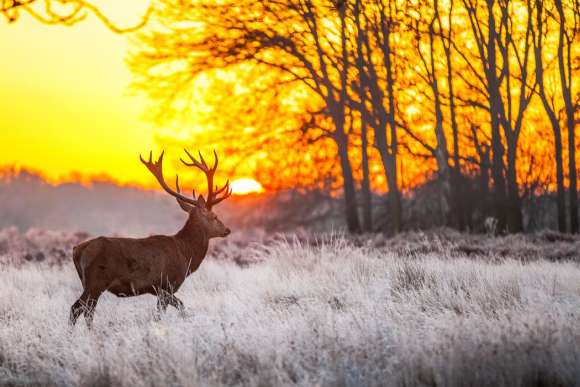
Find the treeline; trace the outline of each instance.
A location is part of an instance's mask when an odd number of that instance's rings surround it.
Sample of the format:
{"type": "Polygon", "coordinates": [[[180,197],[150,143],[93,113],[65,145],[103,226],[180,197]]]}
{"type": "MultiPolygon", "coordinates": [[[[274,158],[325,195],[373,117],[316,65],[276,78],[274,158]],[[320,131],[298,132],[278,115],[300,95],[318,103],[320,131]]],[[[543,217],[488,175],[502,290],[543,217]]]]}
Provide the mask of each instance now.
{"type": "Polygon", "coordinates": [[[559,231],[579,231],[575,133],[580,103],[580,3],[574,0],[526,1],[492,0],[287,0],[283,1],[237,0],[159,0],[151,24],[141,34],[129,62],[136,76],[136,83],[159,107],[159,118],[178,118],[209,128],[204,141],[250,159],[254,173],[267,188],[295,184],[342,190],[347,228],[353,233],[374,230],[373,191],[387,188],[386,213],[390,231],[397,232],[405,227],[402,200],[405,191],[429,180],[436,180],[444,224],[463,230],[473,228],[474,216],[496,218],[498,232],[524,232],[522,200],[539,192],[556,191],[559,231]],[[196,86],[206,90],[203,96],[196,92],[196,86]]]}

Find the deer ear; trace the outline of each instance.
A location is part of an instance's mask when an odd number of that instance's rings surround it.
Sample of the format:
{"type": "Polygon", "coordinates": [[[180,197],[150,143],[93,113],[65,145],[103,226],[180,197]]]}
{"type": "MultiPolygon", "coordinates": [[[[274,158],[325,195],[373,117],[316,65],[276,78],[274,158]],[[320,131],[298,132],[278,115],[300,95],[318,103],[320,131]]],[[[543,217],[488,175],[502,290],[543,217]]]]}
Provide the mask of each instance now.
{"type": "Polygon", "coordinates": [[[192,205],[189,204],[179,199],[177,199],[177,201],[180,206],[182,210],[188,213],[190,213],[191,212],[193,208],[192,205]]]}
{"type": "Polygon", "coordinates": [[[206,208],[206,202],[203,196],[204,195],[199,195],[197,201],[199,206],[204,207],[202,208],[206,208]]]}

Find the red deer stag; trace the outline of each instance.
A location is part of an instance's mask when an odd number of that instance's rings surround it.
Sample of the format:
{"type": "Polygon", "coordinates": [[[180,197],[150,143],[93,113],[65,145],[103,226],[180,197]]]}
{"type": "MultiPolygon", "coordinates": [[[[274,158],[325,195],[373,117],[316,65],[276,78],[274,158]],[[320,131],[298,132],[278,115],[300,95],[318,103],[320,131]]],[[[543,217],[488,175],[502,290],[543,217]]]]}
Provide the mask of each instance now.
{"type": "Polygon", "coordinates": [[[187,221],[181,230],[172,236],[157,235],[142,239],[101,237],[84,242],[74,247],[73,252],[74,264],[83,285],[83,293],[71,307],[70,322],[73,327],[79,316],[84,313],[88,326],[92,325],[93,314],[99,297],[104,291],[108,291],[120,297],[127,297],[145,294],[157,295],[157,314],[164,312],[168,304],[183,312],[183,303],[174,295],[188,275],[196,271],[206,255],[210,238],[227,236],[230,231],[211,210],[214,206],[230,196],[232,192],[229,186],[229,180],[221,189],[213,185],[213,178],[218,165],[218,157],[214,150],[215,163],[210,169],[200,152],[200,161],[196,160],[186,149],[185,151],[191,162],[180,159],[186,166],[198,168],[206,174],[208,189],[207,200],[200,194],[196,199],[195,190],[190,198],[181,194],[178,177],[176,175],[176,192],[166,184],[163,176],[162,167],[164,153],[162,152],[157,162],[153,162],[151,152],[147,162],[140,156],[141,161],[155,177],[165,191],[176,198],[181,208],[189,214],[187,221]]]}

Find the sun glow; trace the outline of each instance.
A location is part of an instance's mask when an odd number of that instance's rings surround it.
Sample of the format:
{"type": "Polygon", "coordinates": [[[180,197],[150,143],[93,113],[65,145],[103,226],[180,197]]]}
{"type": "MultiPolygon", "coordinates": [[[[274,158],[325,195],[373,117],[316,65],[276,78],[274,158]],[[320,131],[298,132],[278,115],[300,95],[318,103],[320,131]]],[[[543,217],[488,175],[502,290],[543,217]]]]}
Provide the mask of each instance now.
{"type": "Polygon", "coordinates": [[[261,184],[257,181],[253,179],[249,178],[240,178],[231,182],[230,186],[234,194],[239,195],[244,195],[252,193],[258,193],[263,192],[263,188],[261,184]]]}

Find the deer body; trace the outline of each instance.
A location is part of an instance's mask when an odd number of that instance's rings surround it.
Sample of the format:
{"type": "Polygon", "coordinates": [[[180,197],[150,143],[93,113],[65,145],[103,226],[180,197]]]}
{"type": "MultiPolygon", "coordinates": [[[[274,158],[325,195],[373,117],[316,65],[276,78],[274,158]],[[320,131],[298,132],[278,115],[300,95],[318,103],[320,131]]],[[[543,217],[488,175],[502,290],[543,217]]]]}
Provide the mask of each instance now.
{"type": "Polygon", "coordinates": [[[173,236],[164,236],[158,235],[140,239],[126,238],[115,238],[101,237],[85,242],[74,248],[73,253],[74,264],[84,286],[91,288],[102,287],[113,294],[126,297],[144,294],[156,294],[161,290],[176,292],[187,276],[198,269],[206,254],[210,240],[201,230],[200,234],[191,236],[180,234],[173,236]]]}
{"type": "MultiPolygon", "coordinates": [[[[71,308],[70,322],[73,326],[80,315],[84,313],[90,327],[98,299],[103,292],[108,291],[120,297],[128,297],[146,294],[152,294],[158,297],[158,312],[164,311],[169,304],[182,312],[183,304],[174,294],[189,275],[198,269],[206,255],[210,238],[227,236],[230,232],[211,210],[211,206],[228,197],[231,193],[227,184],[217,193],[226,192],[219,200],[216,193],[209,189],[207,203],[201,195],[198,199],[185,197],[180,194],[177,182],[177,193],[167,187],[161,173],[163,153],[157,163],[142,161],[157,178],[165,190],[177,198],[181,208],[189,214],[187,222],[179,232],[172,236],[157,235],[139,239],[129,238],[98,237],[75,246],[73,250],[73,261],[83,286],[83,293],[71,308]]],[[[212,176],[217,166],[217,154],[214,168],[208,168],[204,160],[198,167],[208,170],[212,176]]]]}

